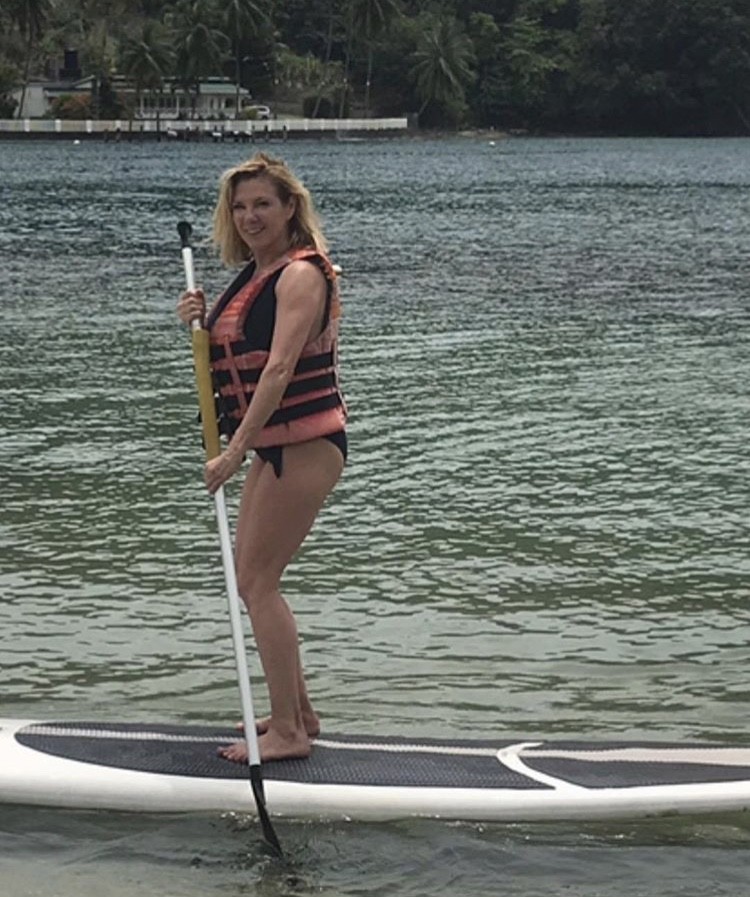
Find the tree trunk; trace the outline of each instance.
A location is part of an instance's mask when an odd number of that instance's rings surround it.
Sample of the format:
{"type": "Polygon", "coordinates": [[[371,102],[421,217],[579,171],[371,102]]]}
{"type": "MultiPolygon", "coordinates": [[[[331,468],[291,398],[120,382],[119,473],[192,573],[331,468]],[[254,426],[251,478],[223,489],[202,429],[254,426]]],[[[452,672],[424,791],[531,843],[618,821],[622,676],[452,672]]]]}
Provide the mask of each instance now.
{"type": "Polygon", "coordinates": [[[325,73],[331,60],[332,48],[334,10],[334,5],[333,0],[329,4],[329,16],[328,29],[326,41],[326,45],[325,66],[323,78],[318,87],[315,105],[312,114],[313,119],[317,117],[321,100],[321,95],[325,78],[325,73]]]}
{"type": "Polygon", "coordinates": [[[240,116],[240,91],[241,69],[241,54],[239,37],[237,38],[235,60],[235,79],[236,83],[235,106],[235,120],[239,120],[240,116]]]}
{"type": "Polygon", "coordinates": [[[370,95],[373,61],[373,50],[371,42],[368,48],[368,58],[365,91],[365,117],[370,118],[370,95]]]}
{"type": "Polygon", "coordinates": [[[31,33],[28,34],[26,48],[26,55],[21,96],[19,105],[17,118],[21,119],[28,83],[31,63],[32,37],[31,33]]]}
{"type": "Polygon", "coordinates": [[[746,130],[750,133],[750,121],[743,111],[741,107],[737,101],[731,101],[740,119],[746,130]]]}
{"type": "Polygon", "coordinates": [[[344,111],[346,99],[348,92],[351,52],[353,37],[353,14],[350,7],[349,16],[349,20],[347,23],[347,35],[344,64],[344,68],[343,87],[340,99],[339,108],[339,119],[344,118],[344,111]]]}

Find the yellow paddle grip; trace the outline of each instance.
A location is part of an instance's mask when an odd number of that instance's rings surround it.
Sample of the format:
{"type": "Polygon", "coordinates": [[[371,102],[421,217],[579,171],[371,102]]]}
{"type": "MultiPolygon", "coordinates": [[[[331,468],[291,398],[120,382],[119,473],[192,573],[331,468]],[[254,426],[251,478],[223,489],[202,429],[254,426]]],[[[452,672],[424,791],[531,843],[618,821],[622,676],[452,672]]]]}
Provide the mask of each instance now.
{"type": "Polygon", "coordinates": [[[210,371],[209,334],[206,329],[200,328],[191,331],[195,374],[204,442],[207,460],[217,457],[221,452],[216,414],[213,386],[210,371]]]}

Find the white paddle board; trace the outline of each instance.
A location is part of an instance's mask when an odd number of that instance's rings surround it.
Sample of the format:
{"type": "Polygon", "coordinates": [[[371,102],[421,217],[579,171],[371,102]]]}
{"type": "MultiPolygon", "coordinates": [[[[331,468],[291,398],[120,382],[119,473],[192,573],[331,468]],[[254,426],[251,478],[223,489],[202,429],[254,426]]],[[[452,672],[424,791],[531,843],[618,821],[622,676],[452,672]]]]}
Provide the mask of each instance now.
{"type": "MultiPolygon", "coordinates": [[[[697,743],[541,741],[505,738],[477,740],[325,735],[315,740],[311,758],[262,764],[267,807],[272,816],[305,819],[389,820],[417,816],[472,821],[590,820],[745,810],[750,806],[750,747],[697,743]]],[[[233,729],[155,724],[65,722],[0,719],[0,803],[143,812],[256,812],[246,767],[220,758],[216,749],[239,738],[233,729]]]]}

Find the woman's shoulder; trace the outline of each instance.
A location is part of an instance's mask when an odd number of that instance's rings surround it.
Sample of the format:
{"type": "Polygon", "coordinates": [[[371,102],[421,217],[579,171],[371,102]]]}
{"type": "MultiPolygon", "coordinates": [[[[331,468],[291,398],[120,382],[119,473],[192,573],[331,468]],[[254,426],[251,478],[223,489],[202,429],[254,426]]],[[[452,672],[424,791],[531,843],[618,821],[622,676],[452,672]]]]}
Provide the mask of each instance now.
{"type": "Polygon", "coordinates": [[[295,261],[286,266],[279,277],[276,287],[277,298],[296,297],[302,298],[314,295],[323,297],[327,292],[327,281],[322,272],[312,265],[304,261],[295,261]]]}
{"type": "Polygon", "coordinates": [[[330,279],[329,273],[333,270],[330,262],[324,254],[316,250],[311,250],[292,255],[289,263],[284,267],[281,279],[288,281],[314,283],[330,279]]]}

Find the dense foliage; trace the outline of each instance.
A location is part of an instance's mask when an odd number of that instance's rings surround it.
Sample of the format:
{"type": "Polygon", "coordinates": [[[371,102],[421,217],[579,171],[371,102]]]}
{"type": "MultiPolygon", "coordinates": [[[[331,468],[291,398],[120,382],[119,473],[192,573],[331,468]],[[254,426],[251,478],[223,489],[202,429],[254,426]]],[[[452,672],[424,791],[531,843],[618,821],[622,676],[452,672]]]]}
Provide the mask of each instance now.
{"type": "Polygon", "coordinates": [[[92,112],[103,117],[107,84],[115,73],[128,76],[139,91],[159,92],[170,77],[189,95],[209,75],[225,75],[282,111],[320,115],[384,115],[417,113],[420,126],[463,126],[614,133],[745,134],[750,125],[750,2],[744,0],[378,0],[0,0],[0,116],[13,114],[10,90],[34,77],[56,77],[65,48],[77,49],[84,74],[94,75],[101,89],[92,99],[92,112]]]}

